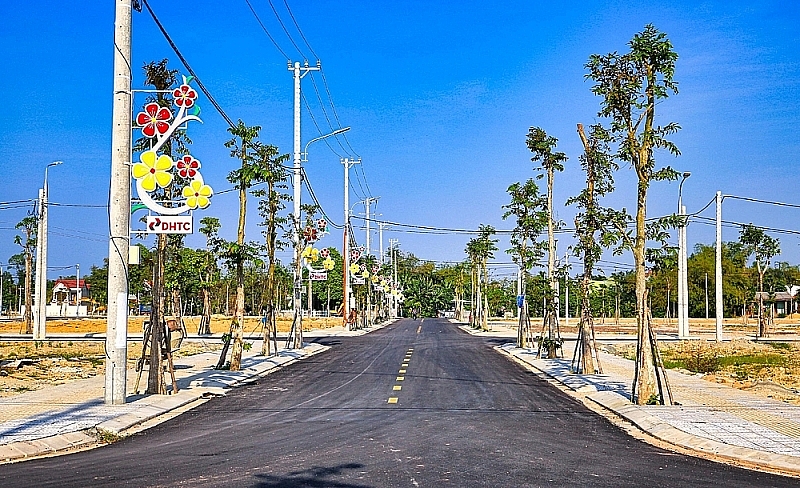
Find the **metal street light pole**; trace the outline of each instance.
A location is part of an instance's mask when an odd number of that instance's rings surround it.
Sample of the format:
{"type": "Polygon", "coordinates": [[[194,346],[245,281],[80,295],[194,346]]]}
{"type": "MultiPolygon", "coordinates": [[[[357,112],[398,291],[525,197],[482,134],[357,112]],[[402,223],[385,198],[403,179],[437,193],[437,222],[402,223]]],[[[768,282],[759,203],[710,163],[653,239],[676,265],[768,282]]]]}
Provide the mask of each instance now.
{"type": "Polygon", "coordinates": [[[682,188],[684,181],[692,174],[689,172],[684,172],[679,186],[678,207],[678,214],[681,218],[678,230],[679,244],[678,267],[678,334],[679,338],[689,338],[688,313],[688,285],[686,235],[686,222],[683,218],[685,215],[685,208],[682,203],[682,188]]]}
{"type": "Polygon", "coordinates": [[[36,299],[36,305],[34,309],[34,318],[33,339],[42,340],[46,338],[46,314],[47,292],[47,281],[46,277],[48,245],[47,239],[48,231],[47,217],[48,213],[48,171],[49,167],[59,165],[64,161],[54,161],[46,166],[44,172],[44,179],[43,186],[40,192],[38,233],[37,238],[37,255],[35,285],[36,299]]]}

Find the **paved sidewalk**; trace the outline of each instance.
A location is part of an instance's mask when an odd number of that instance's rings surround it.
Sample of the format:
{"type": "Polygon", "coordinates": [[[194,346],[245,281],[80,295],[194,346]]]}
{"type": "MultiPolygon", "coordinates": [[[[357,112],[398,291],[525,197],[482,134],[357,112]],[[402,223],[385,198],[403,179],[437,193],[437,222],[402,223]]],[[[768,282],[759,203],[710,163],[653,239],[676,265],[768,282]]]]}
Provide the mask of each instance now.
{"type": "MultiPolygon", "coordinates": [[[[571,359],[538,359],[536,350],[517,348],[513,342],[495,348],[500,352],[506,354],[557,381],[567,388],[631,423],[644,432],[662,441],[712,457],[800,477],[800,407],[762,397],[724,385],[705,381],[702,377],[667,371],[676,406],[640,406],[631,404],[630,395],[634,366],[633,361],[601,352],[600,359],[604,374],[577,375],[570,372],[571,359]]],[[[497,325],[492,332],[477,332],[466,325],[462,328],[469,333],[499,337],[514,337],[517,332],[513,329],[497,325]]],[[[571,356],[573,347],[565,343],[564,352],[571,356]]]]}
{"type": "MultiPolygon", "coordinates": [[[[208,398],[225,395],[227,390],[269,373],[281,367],[325,351],[330,347],[314,343],[306,343],[302,349],[281,349],[277,355],[269,357],[259,356],[260,343],[243,353],[241,371],[214,370],[220,351],[175,358],[175,373],[179,391],[173,395],[152,395],[132,394],[137,375],[134,370],[128,370],[127,377],[129,395],[125,405],[104,405],[104,375],[96,376],[0,399],[0,463],[19,460],[93,445],[109,436],[122,435],[127,431],[141,427],[143,423],[184,408],[189,408],[208,398]]],[[[348,331],[341,327],[304,332],[304,338],[328,336],[355,336],[365,334],[385,326],[388,322],[368,329],[348,331]]],[[[139,387],[140,392],[146,388],[146,372],[139,387]]]]}

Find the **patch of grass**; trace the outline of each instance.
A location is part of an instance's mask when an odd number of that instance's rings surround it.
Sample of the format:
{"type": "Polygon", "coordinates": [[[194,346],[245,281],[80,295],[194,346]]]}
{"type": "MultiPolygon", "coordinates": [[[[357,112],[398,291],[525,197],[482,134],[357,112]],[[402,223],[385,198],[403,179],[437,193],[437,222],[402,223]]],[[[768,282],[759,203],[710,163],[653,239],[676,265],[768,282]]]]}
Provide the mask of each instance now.
{"type": "Polygon", "coordinates": [[[118,441],[124,438],[124,436],[102,429],[97,429],[94,434],[98,441],[106,444],[110,444],[118,441]]]}
{"type": "Polygon", "coordinates": [[[783,350],[791,350],[791,346],[789,343],[779,342],[772,342],[774,343],[770,343],[770,344],[774,349],[783,350]]]}
{"type": "Polygon", "coordinates": [[[746,355],[724,356],[717,358],[721,367],[734,366],[736,367],[746,365],[782,366],[786,363],[786,359],[781,354],[744,354],[746,355]]]}

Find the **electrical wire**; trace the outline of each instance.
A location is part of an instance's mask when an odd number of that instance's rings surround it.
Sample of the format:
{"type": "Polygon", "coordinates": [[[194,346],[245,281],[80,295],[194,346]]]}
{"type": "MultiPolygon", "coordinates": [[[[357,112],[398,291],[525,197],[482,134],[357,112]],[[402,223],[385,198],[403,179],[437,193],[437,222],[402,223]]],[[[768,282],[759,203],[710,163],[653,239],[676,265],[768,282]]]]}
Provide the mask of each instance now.
{"type": "Polygon", "coordinates": [[[272,0],[267,0],[275,16],[283,30],[286,35],[292,44],[303,59],[308,59],[303,53],[295,42],[293,38],[288,31],[280,16],[274,6],[272,0]]]}
{"type": "Polygon", "coordinates": [[[723,199],[728,198],[746,201],[767,204],[777,206],[793,208],[800,208],[800,205],[796,204],[792,204],[780,202],[770,201],[752,198],[748,197],[744,197],[733,195],[723,195],[723,199]]]}
{"type": "Polygon", "coordinates": [[[219,113],[231,128],[236,128],[234,124],[204,85],[194,71],[189,65],[187,61],[169,35],[159,20],[150,6],[148,0],[142,0],[145,6],[159,29],[181,62],[197,83],[198,86],[219,113]]]}
{"type": "MultiPolygon", "coordinates": [[[[751,223],[745,223],[732,221],[722,220],[722,224],[727,224],[735,226],[739,228],[749,225],[767,232],[782,234],[795,235],[800,235],[800,231],[788,229],[777,228],[755,225],[751,223]]],[[[694,219],[700,219],[708,221],[712,221],[716,222],[715,218],[695,216],[694,219]]]]}
{"type": "Polygon", "coordinates": [[[313,56],[318,60],[319,58],[313,49],[303,33],[290,8],[286,0],[283,1],[284,5],[298,32],[306,45],[313,56]]]}
{"type": "Polygon", "coordinates": [[[329,224],[333,227],[337,229],[342,229],[343,225],[336,224],[326,213],[323,208],[316,196],[304,168],[301,168],[302,176],[309,194],[322,215],[329,224]]]}
{"type": "MultiPolygon", "coordinates": [[[[317,121],[315,117],[305,96],[302,92],[301,97],[305,105],[309,115],[320,136],[324,135],[317,121]]],[[[321,139],[328,147],[329,149],[341,159],[342,157],[330,144],[328,140],[331,138],[328,137],[321,139]]],[[[338,136],[332,136],[335,138],[338,136]]]]}
{"type": "Polygon", "coordinates": [[[249,0],[245,0],[246,3],[259,24],[264,32],[270,40],[274,46],[281,54],[285,59],[290,60],[289,56],[283,51],[277,42],[268,31],[253,7],[249,0]]]}

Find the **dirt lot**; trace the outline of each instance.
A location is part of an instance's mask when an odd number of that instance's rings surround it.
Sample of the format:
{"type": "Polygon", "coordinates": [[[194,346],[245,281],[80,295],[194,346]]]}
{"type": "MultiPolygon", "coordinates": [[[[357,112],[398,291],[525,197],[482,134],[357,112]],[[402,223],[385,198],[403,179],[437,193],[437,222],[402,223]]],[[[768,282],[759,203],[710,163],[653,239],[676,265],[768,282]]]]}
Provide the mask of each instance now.
{"type": "MultiPolygon", "coordinates": [[[[78,379],[104,374],[104,342],[74,341],[28,341],[24,342],[0,342],[0,397],[6,397],[51,385],[55,385],[78,379]]],[[[47,320],[47,334],[105,334],[106,319],[74,319],[70,320],[47,320]]],[[[222,343],[218,338],[200,342],[183,342],[179,351],[175,353],[177,357],[222,349],[222,343]]],[[[304,329],[333,327],[341,324],[341,318],[303,319],[304,329]]],[[[212,333],[229,332],[230,317],[214,316],[211,325],[212,333]]],[[[246,318],[244,325],[245,335],[259,334],[262,328],[258,318],[246,318]]],[[[133,366],[141,354],[141,343],[132,341],[128,343],[129,365],[133,366]]],[[[0,322],[0,334],[20,333],[21,322],[0,322]]],[[[129,321],[130,334],[141,334],[144,317],[131,317],[129,321]]],[[[198,332],[199,318],[192,317],[185,320],[187,331],[191,334],[198,332]]],[[[291,326],[290,319],[278,320],[278,332],[287,332],[291,326]]]]}

